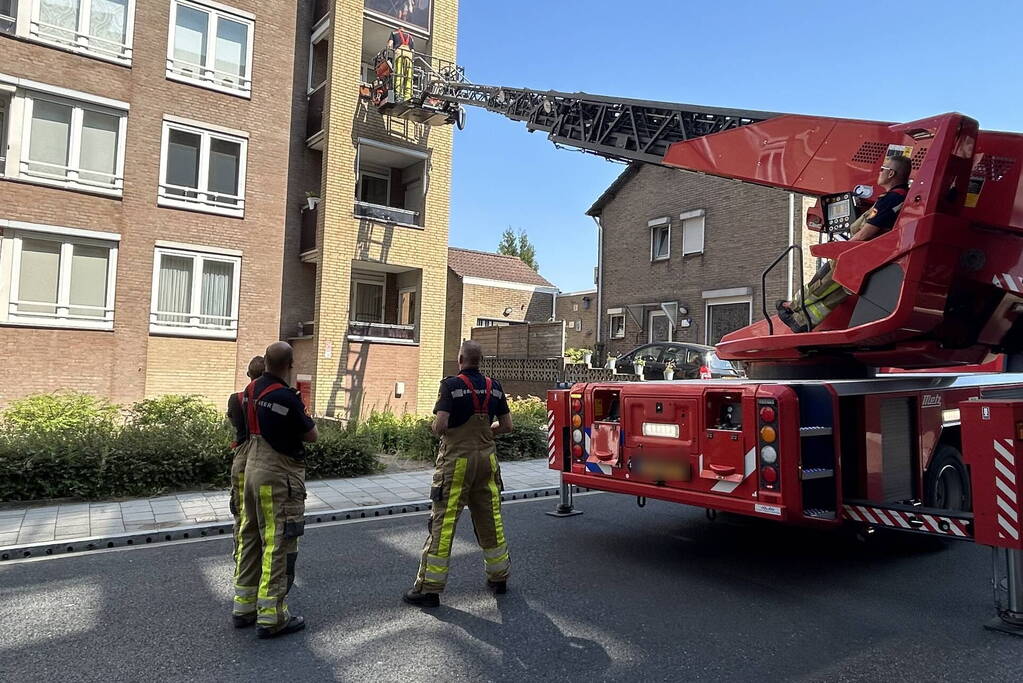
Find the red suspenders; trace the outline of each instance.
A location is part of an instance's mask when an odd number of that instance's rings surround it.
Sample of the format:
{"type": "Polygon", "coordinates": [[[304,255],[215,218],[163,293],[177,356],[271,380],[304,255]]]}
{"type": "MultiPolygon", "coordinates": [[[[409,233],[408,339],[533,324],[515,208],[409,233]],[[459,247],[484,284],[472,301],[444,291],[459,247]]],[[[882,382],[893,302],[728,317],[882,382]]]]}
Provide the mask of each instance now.
{"type": "Polygon", "coordinates": [[[400,29],[396,32],[398,37],[401,42],[401,47],[407,47],[411,41],[411,34],[406,33],[400,29]]]}
{"type": "Polygon", "coordinates": [[[254,397],[254,390],[255,380],[248,385],[244,391],[244,395],[243,406],[245,410],[246,425],[249,436],[261,434],[256,413],[256,402],[260,400],[270,393],[278,389],[284,388],[284,385],[280,383],[273,383],[263,390],[259,395],[254,397]]]}
{"type": "Polygon", "coordinates": [[[489,415],[488,410],[492,387],[492,381],[490,377],[485,377],[485,399],[481,402],[477,394],[477,390],[471,381],[465,375],[459,374],[458,376],[467,387],[474,406],[474,412],[477,414],[489,415]]]}

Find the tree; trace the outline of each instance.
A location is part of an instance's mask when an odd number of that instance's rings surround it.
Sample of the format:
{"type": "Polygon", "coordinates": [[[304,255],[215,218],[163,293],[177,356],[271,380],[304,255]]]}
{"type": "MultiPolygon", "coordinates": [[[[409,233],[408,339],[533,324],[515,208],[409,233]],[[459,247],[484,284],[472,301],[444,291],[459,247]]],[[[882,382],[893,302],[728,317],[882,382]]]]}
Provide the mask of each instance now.
{"type": "Polygon", "coordinates": [[[535,247],[530,242],[524,230],[519,230],[517,235],[510,226],[502,233],[498,248],[498,253],[505,255],[516,256],[522,260],[528,266],[535,271],[539,270],[536,258],[535,247]]]}

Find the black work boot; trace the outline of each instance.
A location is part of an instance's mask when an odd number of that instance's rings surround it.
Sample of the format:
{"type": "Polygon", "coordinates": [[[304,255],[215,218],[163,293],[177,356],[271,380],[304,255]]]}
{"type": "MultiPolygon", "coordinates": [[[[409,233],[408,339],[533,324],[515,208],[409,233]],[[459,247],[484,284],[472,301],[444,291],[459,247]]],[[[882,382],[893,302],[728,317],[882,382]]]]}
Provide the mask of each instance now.
{"type": "Polygon", "coordinates": [[[240,615],[232,615],[232,621],[235,628],[245,628],[254,625],[256,621],[256,616],[255,612],[250,614],[240,615]]]}
{"type": "Polygon", "coordinates": [[[292,616],[287,624],[275,630],[272,630],[266,627],[260,626],[256,628],[257,637],[261,639],[273,638],[303,630],[305,626],[304,618],[300,616],[292,616]]]}
{"type": "Polygon", "coordinates": [[[486,582],[487,587],[490,591],[496,595],[499,595],[507,593],[507,581],[492,581],[488,579],[486,582]]]}
{"type": "Polygon", "coordinates": [[[791,309],[779,307],[778,312],[778,319],[785,324],[795,333],[804,333],[809,332],[809,327],[805,325],[801,325],[796,319],[791,309]]]}
{"type": "Polygon", "coordinates": [[[439,594],[431,592],[421,592],[413,589],[404,593],[402,597],[403,601],[409,604],[425,608],[439,607],[439,594]]]}

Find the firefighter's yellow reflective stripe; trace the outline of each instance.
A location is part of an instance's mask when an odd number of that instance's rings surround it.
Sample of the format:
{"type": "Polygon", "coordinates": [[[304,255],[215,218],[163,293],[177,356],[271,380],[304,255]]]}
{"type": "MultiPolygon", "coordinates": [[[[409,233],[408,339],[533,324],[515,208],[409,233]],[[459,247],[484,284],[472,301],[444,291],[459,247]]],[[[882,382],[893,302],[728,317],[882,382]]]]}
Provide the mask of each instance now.
{"type": "Polygon", "coordinates": [[[434,573],[428,565],[424,573],[424,580],[438,584],[445,584],[447,579],[447,574],[446,570],[442,573],[434,573]]]}
{"type": "Polygon", "coordinates": [[[245,599],[254,602],[257,594],[257,586],[247,587],[235,585],[235,595],[236,599],[245,599]]]}
{"type": "Polygon", "coordinates": [[[499,547],[505,545],[505,539],[500,504],[501,506],[500,493],[496,483],[496,478],[498,470],[498,465],[496,454],[490,454],[491,474],[488,484],[491,493],[492,503],[492,512],[495,529],[495,539],[499,547]]]}
{"type": "Polygon", "coordinates": [[[427,565],[445,569],[447,569],[449,562],[449,558],[430,554],[427,554],[426,559],[427,565]]]}
{"type": "Polygon", "coordinates": [[[506,544],[502,544],[492,548],[483,550],[484,558],[488,561],[496,561],[506,554],[507,554],[508,549],[506,544]]]}
{"type": "Polygon", "coordinates": [[[236,493],[236,503],[238,510],[238,520],[236,532],[234,554],[235,558],[236,576],[238,572],[238,566],[242,551],[243,543],[242,530],[246,523],[246,515],[244,503],[244,473],[240,473],[235,483],[236,493]]]}
{"type": "Polygon", "coordinates": [[[467,458],[457,458],[452,480],[448,495],[447,504],[441,530],[437,553],[441,557],[449,557],[452,545],[454,528],[457,517],[459,501],[461,496],[467,462],[467,458]]]}
{"type": "Polygon", "coordinates": [[[262,485],[259,489],[260,505],[263,517],[264,527],[262,566],[259,588],[260,604],[259,614],[264,614],[264,603],[270,600],[273,605],[272,613],[276,613],[276,600],[268,596],[273,557],[276,550],[275,540],[276,536],[276,522],[273,504],[273,490],[271,485],[262,485]]]}
{"type": "Polygon", "coordinates": [[[272,625],[276,624],[278,620],[277,611],[277,600],[274,598],[259,598],[257,606],[257,620],[262,625],[268,624],[272,625]]]}

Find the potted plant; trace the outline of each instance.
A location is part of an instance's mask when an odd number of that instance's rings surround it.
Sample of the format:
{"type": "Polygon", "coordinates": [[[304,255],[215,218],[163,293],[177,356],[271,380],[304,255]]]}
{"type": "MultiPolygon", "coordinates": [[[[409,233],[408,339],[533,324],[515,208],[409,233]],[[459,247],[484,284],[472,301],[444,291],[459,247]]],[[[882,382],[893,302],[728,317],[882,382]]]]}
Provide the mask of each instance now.
{"type": "Polygon", "coordinates": [[[564,355],[568,363],[573,364],[580,364],[584,362],[584,354],[587,350],[572,348],[565,349],[564,355]]]}
{"type": "Polygon", "coordinates": [[[609,353],[606,360],[605,367],[606,369],[614,371],[616,370],[616,362],[619,356],[609,353]]]}
{"type": "Polygon", "coordinates": [[[675,361],[667,361],[664,371],[664,379],[669,381],[673,380],[676,369],[675,361]]]}
{"type": "Polygon", "coordinates": [[[306,191],[306,202],[308,210],[314,210],[320,201],[320,197],[318,192],[310,191],[306,191]]]}
{"type": "Polygon", "coordinates": [[[641,381],[645,381],[645,377],[644,372],[646,361],[642,358],[636,358],[633,362],[634,367],[636,373],[641,381]]]}
{"type": "Polygon", "coordinates": [[[592,350],[588,349],[582,349],[584,361],[588,368],[592,368],[592,350]]]}

